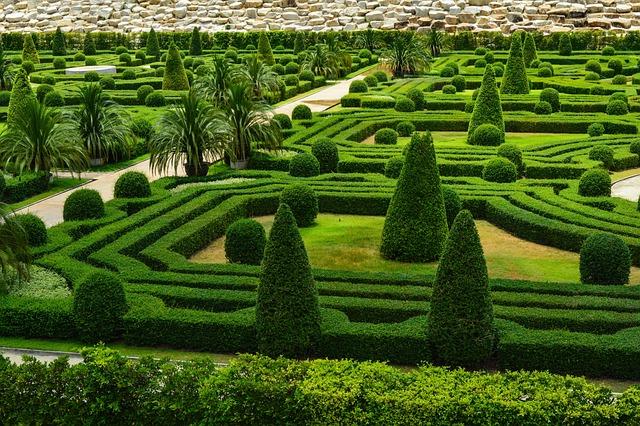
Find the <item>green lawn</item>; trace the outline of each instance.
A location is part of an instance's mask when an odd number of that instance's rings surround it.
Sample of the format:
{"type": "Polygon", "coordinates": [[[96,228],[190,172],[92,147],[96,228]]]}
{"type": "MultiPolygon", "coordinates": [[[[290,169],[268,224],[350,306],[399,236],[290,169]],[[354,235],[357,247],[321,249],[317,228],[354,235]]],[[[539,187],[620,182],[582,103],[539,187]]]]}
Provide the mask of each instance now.
{"type": "Polygon", "coordinates": [[[73,188],[89,181],[89,179],[63,178],[55,178],[50,185],[48,190],[44,192],[17,203],[9,204],[12,209],[16,210],[24,207],[41,200],[73,188]]]}

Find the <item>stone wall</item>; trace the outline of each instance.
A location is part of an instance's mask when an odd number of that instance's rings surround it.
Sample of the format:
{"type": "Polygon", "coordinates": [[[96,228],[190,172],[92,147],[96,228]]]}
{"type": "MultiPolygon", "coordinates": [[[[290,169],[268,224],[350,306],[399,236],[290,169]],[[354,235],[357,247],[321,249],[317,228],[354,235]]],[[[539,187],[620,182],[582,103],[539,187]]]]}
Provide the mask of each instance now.
{"type": "Polygon", "coordinates": [[[623,31],[640,29],[640,0],[629,2],[622,0],[578,0],[564,1],[518,0],[491,1],[485,0],[223,0],[5,0],[0,11],[0,31],[50,31],[59,26],[65,31],[111,31],[134,32],[146,31],[151,27],[161,31],[188,30],[199,25],[204,31],[289,30],[354,30],[370,28],[391,29],[413,28],[423,32],[432,27],[448,31],[465,30],[490,30],[508,33],[517,29],[538,30],[548,32],[595,28],[623,31]]]}

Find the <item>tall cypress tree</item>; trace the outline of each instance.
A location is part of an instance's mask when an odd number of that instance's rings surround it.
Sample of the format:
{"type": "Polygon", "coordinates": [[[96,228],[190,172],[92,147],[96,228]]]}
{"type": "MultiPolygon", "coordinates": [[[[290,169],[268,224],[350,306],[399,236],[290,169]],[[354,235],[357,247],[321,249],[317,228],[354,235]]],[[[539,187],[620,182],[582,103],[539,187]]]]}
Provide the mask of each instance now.
{"type": "Polygon", "coordinates": [[[440,186],[440,178],[431,135],[428,131],[424,133],[415,132],[412,136],[408,149],[405,162],[399,177],[395,192],[389,205],[383,229],[380,251],[383,258],[409,262],[427,262],[439,259],[448,231],[445,206],[440,186]]]}
{"type": "Polygon", "coordinates": [[[558,47],[559,51],[559,55],[566,56],[570,56],[572,53],[572,44],[571,40],[570,35],[566,33],[562,33],[559,40],[559,45],[558,47]]]}
{"type": "Polygon", "coordinates": [[[35,99],[35,94],[34,94],[30,84],[28,75],[24,69],[20,69],[15,75],[13,81],[13,85],[10,97],[7,114],[7,126],[12,126],[18,116],[24,114],[24,110],[27,104],[33,99],[35,99]]]}
{"type": "Polygon", "coordinates": [[[433,288],[428,323],[427,336],[437,359],[454,366],[474,367],[480,365],[490,357],[495,339],[493,324],[493,308],[489,288],[487,269],[482,247],[471,213],[467,210],[463,210],[457,216],[453,223],[446,245],[439,263],[433,288]]]}
{"type": "Polygon", "coordinates": [[[53,56],[64,56],[67,54],[65,37],[60,28],[61,27],[57,27],[54,37],[52,41],[52,52],[53,56]]]}
{"type": "Polygon", "coordinates": [[[522,37],[513,35],[511,42],[511,47],[506,66],[500,90],[502,94],[529,94],[529,84],[526,73],[526,69],[522,49],[522,37]]]}
{"type": "Polygon", "coordinates": [[[160,47],[158,39],[157,34],[153,28],[151,28],[147,37],[146,44],[146,55],[154,58],[157,62],[160,58],[160,47]]]}
{"type": "Polygon", "coordinates": [[[532,62],[537,59],[537,51],[535,41],[531,33],[526,33],[524,40],[523,51],[523,56],[526,68],[530,67],[532,62]]]}
{"type": "Polygon", "coordinates": [[[294,54],[298,55],[300,53],[306,49],[303,32],[298,31],[296,34],[294,41],[294,54]]]}
{"type": "Polygon", "coordinates": [[[473,134],[476,128],[483,124],[492,124],[502,131],[502,142],[504,142],[504,136],[505,126],[504,124],[500,96],[495,81],[495,75],[492,66],[487,65],[485,71],[483,79],[475,102],[473,111],[469,123],[467,140],[468,144],[473,142],[473,134]]]}
{"type": "Polygon", "coordinates": [[[312,353],[320,336],[320,312],[318,302],[318,295],[304,244],[297,228],[295,219],[288,205],[282,203],[277,210],[265,249],[257,295],[256,318],[256,328],[259,352],[271,356],[301,357],[312,353]]]}
{"type": "Polygon", "coordinates": [[[97,53],[95,42],[91,33],[90,32],[85,35],[83,43],[83,52],[84,54],[89,56],[94,55],[97,53]]]}
{"type": "Polygon", "coordinates": [[[34,41],[32,34],[25,34],[23,40],[23,46],[22,57],[23,61],[30,61],[35,64],[40,62],[39,57],[34,41]]]}
{"type": "Polygon", "coordinates": [[[164,90],[189,90],[189,82],[184,67],[180,53],[175,43],[172,42],[169,48],[165,65],[165,70],[162,88],[164,90]]]}
{"type": "Polygon", "coordinates": [[[270,66],[275,64],[275,61],[270,43],[268,36],[266,32],[261,32],[259,37],[258,46],[258,57],[261,61],[270,66]]]}
{"type": "Polygon", "coordinates": [[[202,45],[200,31],[199,27],[195,27],[192,32],[190,44],[189,54],[193,56],[198,55],[202,55],[202,45]]]}

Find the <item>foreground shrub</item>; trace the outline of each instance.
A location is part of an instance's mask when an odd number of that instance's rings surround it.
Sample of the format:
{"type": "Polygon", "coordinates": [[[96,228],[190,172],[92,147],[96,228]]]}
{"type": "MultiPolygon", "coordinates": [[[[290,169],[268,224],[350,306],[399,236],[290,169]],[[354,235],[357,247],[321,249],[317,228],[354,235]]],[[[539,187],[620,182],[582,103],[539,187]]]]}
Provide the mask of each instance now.
{"type": "Polygon", "coordinates": [[[145,105],[149,107],[161,107],[166,105],[166,100],[163,94],[163,93],[154,91],[146,96],[145,101],[145,105]]]}
{"type": "Polygon", "coordinates": [[[180,53],[175,43],[171,43],[167,55],[163,80],[162,87],[163,90],[189,90],[189,82],[182,60],[180,53]]]}
{"type": "Polygon", "coordinates": [[[136,198],[149,197],[151,194],[151,188],[147,177],[142,172],[130,171],[121,175],[116,182],[114,190],[114,198],[136,198]]]}
{"type": "Polygon", "coordinates": [[[631,265],[631,254],[629,248],[621,238],[615,235],[603,232],[599,232],[588,237],[583,244],[580,251],[580,278],[582,283],[588,284],[611,285],[621,285],[628,284],[631,265]]]}
{"type": "Polygon", "coordinates": [[[296,221],[288,205],[280,204],[265,248],[257,294],[256,317],[256,331],[259,352],[271,356],[299,357],[313,353],[320,337],[320,312],[318,304],[318,296],[305,247],[296,225],[296,221]]]}
{"type": "Polygon", "coordinates": [[[337,145],[329,138],[320,138],[312,144],[312,153],[318,161],[320,166],[320,173],[326,173],[337,172],[339,160],[339,153],[337,145]]]}
{"type": "Polygon", "coordinates": [[[605,168],[610,169],[614,166],[614,151],[610,146],[606,145],[597,145],[591,148],[588,155],[589,159],[602,162],[605,168]]]}
{"type": "Polygon", "coordinates": [[[385,164],[384,175],[389,178],[396,179],[399,177],[405,162],[405,157],[401,156],[396,156],[388,159],[385,164]]]}
{"type": "Polygon", "coordinates": [[[487,146],[497,146],[501,144],[503,140],[503,133],[496,126],[487,123],[479,126],[475,129],[472,140],[472,144],[476,145],[487,146]]]}
{"type": "Polygon", "coordinates": [[[446,213],[448,227],[451,228],[454,220],[458,214],[462,209],[462,203],[461,199],[458,194],[455,190],[449,187],[443,186],[442,191],[446,213]]]}
{"type": "Polygon", "coordinates": [[[297,120],[307,119],[311,119],[312,117],[312,113],[310,109],[307,105],[301,104],[300,104],[295,107],[294,108],[292,112],[292,119],[297,120]]]}
{"type": "Polygon", "coordinates": [[[356,80],[352,82],[351,83],[349,87],[349,93],[366,93],[368,90],[368,86],[366,82],[362,80],[356,80]]]}
{"type": "Polygon", "coordinates": [[[493,324],[493,310],[489,288],[488,274],[482,247],[471,213],[466,209],[458,214],[453,223],[438,266],[434,283],[428,322],[428,340],[434,351],[434,357],[452,366],[475,367],[483,364],[491,355],[495,338],[493,324]]]}
{"type": "Polygon", "coordinates": [[[79,189],[69,195],[65,201],[63,211],[63,217],[65,221],[83,220],[90,219],[96,219],[104,216],[104,204],[100,195],[97,191],[89,189],[79,189]]]}
{"type": "Polygon", "coordinates": [[[608,172],[602,169],[591,169],[583,173],[580,179],[578,187],[578,194],[584,196],[590,197],[605,196],[611,196],[611,179],[608,172]]]}
{"type": "MultiPolygon", "coordinates": [[[[40,246],[46,243],[48,238],[46,226],[42,220],[38,216],[29,213],[25,214],[16,214],[15,219],[25,232],[29,246],[34,247],[40,246]]],[[[0,187],[0,196],[3,190],[0,187]]]]}
{"type": "Polygon", "coordinates": [[[494,158],[488,161],[485,165],[482,172],[482,178],[489,182],[503,183],[516,182],[518,174],[516,166],[510,161],[505,158],[499,157],[498,158],[494,158]]]}
{"type": "Polygon", "coordinates": [[[395,130],[388,128],[378,129],[375,134],[374,139],[375,144],[392,145],[397,144],[398,134],[395,130]]]}
{"type": "Polygon", "coordinates": [[[309,186],[302,184],[294,184],[286,187],[282,192],[280,198],[280,203],[286,204],[290,207],[291,211],[295,218],[298,227],[307,227],[313,225],[317,217],[319,211],[318,202],[318,198],[314,190],[309,186]]]}
{"type": "Polygon", "coordinates": [[[320,172],[320,164],[314,155],[307,153],[298,154],[291,158],[289,168],[289,175],[297,177],[308,177],[317,176],[320,172]]]}
{"type": "Polygon", "coordinates": [[[262,260],[266,243],[266,234],[263,226],[255,220],[249,219],[240,219],[231,224],[227,229],[224,246],[226,259],[231,263],[237,263],[251,265],[260,265],[262,260]]]}
{"type": "Polygon", "coordinates": [[[604,134],[605,130],[604,126],[600,123],[593,123],[588,126],[587,132],[589,136],[594,137],[600,136],[604,134]]]}

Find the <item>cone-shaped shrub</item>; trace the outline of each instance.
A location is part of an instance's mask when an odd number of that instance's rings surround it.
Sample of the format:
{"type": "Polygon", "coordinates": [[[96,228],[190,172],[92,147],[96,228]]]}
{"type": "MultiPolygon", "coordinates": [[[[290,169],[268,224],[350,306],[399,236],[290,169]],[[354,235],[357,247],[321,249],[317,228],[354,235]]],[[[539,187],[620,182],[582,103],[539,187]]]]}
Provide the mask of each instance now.
{"type": "Polygon", "coordinates": [[[157,34],[153,28],[150,29],[146,42],[146,56],[154,57],[156,61],[159,60],[161,52],[160,53],[160,48],[158,39],[157,34]]]}
{"type": "Polygon", "coordinates": [[[559,54],[563,56],[570,56],[572,53],[572,45],[570,36],[566,33],[564,33],[560,36],[558,50],[559,50],[559,54]]]}
{"type": "Polygon", "coordinates": [[[504,131],[505,127],[503,119],[500,95],[496,86],[494,71],[492,66],[487,66],[484,75],[480,89],[476,98],[468,129],[468,135],[467,139],[468,143],[474,143],[473,138],[474,132],[476,128],[483,124],[491,124],[497,127],[501,131],[502,135],[501,143],[504,142],[504,131]]]}
{"type": "Polygon", "coordinates": [[[272,50],[267,33],[265,32],[261,32],[259,37],[258,46],[258,57],[261,61],[270,66],[274,65],[275,61],[272,50]]]}
{"type": "Polygon", "coordinates": [[[429,132],[421,133],[415,132],[408,147],[404,164],[393,196],[389,205],[383,229],[381,248],[381,254],[384,258],[408,262],[426,262],[437,260],[443,248],[448,232],[446,212],[440,185],[440,178],[432,138],[429,132]]]}
{"type": "Polygon", "coordinates": [[[35,64],[40,62],[38,54],[33,38],[31,34],[24,34],[23,44],[22,59],[24,63],[24,61],[30,61],[35,64]]]}
{"type": "Polygon", "coordinates": [[[63,56],[67,54],[66,49],[66,44],[65,37],[60,28],[61,27],[57,27],[54,37],[52,41],[52,52],[53,56],[63,56]]]}
{"type": "Polygon", "coordinates": [[[531,33],[526,33],[524,38],[523,53],[524,62],[526,67],[530,67],[532,62],[538,59],[535,41],[531,33]]]}
{"type": "Polygon", "coordinates": [[[273,223],[265,249],[257,295],[256,318],[256,328],[259,352],[271,356],[283,355],[289,357],[299,357],[312,353],[320,335],[320,313],[318,303],[318,296],[305,247],[296,225],[295,219],[288,205],[280,204],[273,223]]]}
{"type": "Polygon", "coordinates": [[[462,210],[454,221],[441,258],[438,267],[434,284],[428,321],[428,338],[437,359],[453,366],[475,367],[481,364],[490,357],[494,342],[493,313],[491,297],[489,292],[487,268],[480,240],[471,213],[467,210],[462,210]]]}
{"type": "Polygon", "coordinates": [[[17,70],[17,72],[13,80],[13,84],[7,114],[7,125],[10,126],[14,123],[17,117],[24,113],[26,106],[30,103],[32,99],[35,99],[35,95],[32,90],[27,73],[23,69],[17,70]]]}
{"type": "Polygon", "coordinates": [[[95,55],[97,52],[95,42],[93,38],[92,33],[87,33],[84,38],[83,47],[83,53],[88,56],[95,55]]]}
{"type": "Polygon", "coordinates": [[[189,83],[179,51],[175,43],[172,43],[167,54],[162,90],[189,90],[189,83]]]}
{"type": "Polygon", "coordinates": [[[526,68],[522,50],[522,41],[521,37],[512,36],[511,46],[500,89],[501,93],[506,94],[529,94],[529,84],[526,73],[526,68]]]}
{"type": "Polygon", "coordinates": [[[190,43],[189,54],[193,56],[196,55],[202,55],[202,45],[200,31],[199,27],[195,27],[192,32],[190,43]]]}

